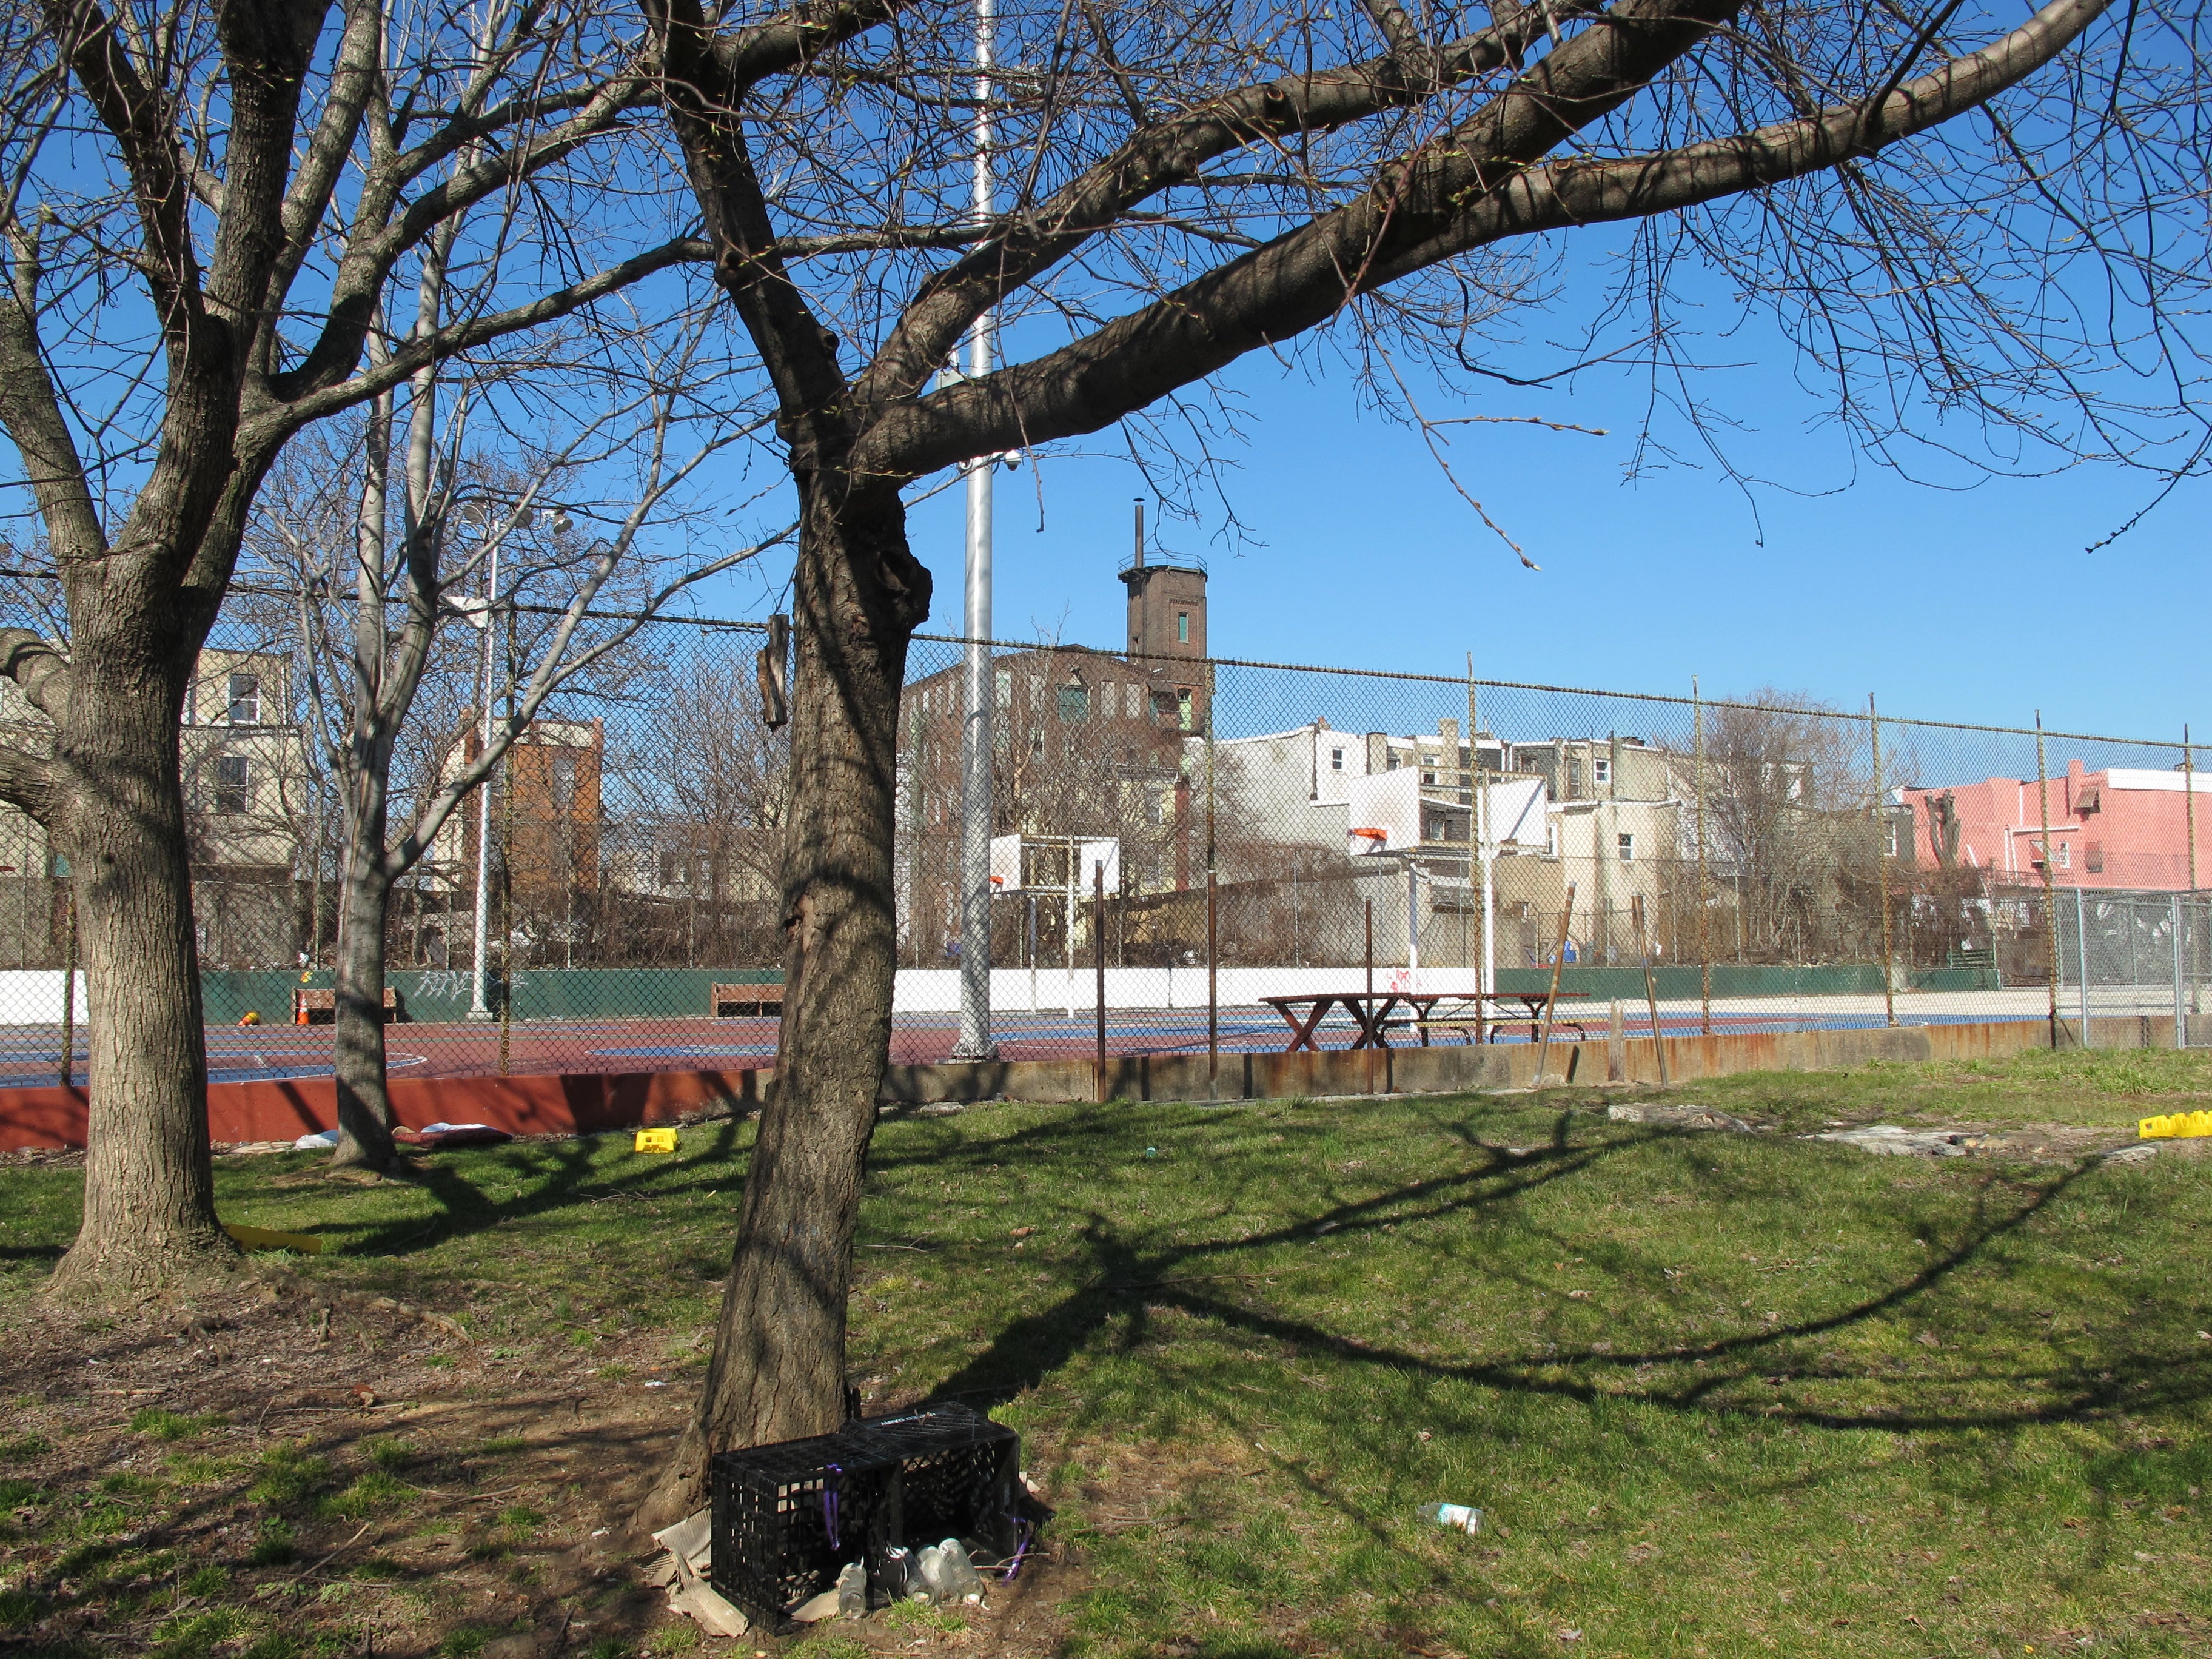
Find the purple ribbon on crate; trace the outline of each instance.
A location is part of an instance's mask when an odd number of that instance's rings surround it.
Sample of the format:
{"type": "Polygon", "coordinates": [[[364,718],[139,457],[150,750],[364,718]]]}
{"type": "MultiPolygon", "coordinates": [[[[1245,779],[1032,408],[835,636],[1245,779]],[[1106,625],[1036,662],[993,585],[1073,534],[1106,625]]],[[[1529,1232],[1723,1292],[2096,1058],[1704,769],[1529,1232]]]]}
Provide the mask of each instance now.
{"type": "MultiPolygon", "coordinates": [[[[842,1548],[839,1518],[839,1501],[836,1486],[832,1481],[825,1480],[822,1493],[822,1504],[825,1528],[830,1549],[834,1552],[842,1548]]],[[[842,1467],[834,1463],[825,1465],[828,1473],[834,1477],[842,1475],[842,1467]]]]}

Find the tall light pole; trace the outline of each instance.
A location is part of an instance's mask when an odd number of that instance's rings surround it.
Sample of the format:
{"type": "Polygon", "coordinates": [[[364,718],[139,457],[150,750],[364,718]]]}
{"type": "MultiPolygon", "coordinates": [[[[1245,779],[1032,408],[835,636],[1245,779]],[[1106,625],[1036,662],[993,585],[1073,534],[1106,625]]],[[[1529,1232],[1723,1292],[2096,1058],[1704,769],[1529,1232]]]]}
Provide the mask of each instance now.
{"type": "MultiPolygon", "coordinates": [[[[474,902],[474,960],[469,1018],[489,1020],[494,1016],[488,1002],[489,904],[492,775],[489,772],[479,787],[478,834],[474,902]]],[[[488,556],[485,595],[480,614],[475,619],[483,634],[481,660],[481,754],[488,753],[492,744],[494,672],[494,621],[498,581],[498,540],[495,538],[488,556]]]]}
{"type": "MultiPolygon", "coordinates": [[[[993,520],[992,473],[996,456],[979,457],[967,464],[964,588],[965,717],[963,736],[961,1027],[954,1059],[988,1060],[997,1057],[991,1035],[991,897],[989,847],[993,825],[993,665],[991,659],[993,520]]],[[[977,0],[975,109],[973,210],[978,227],[988,225],[994,209],[990,106],[995,0],[977,0]]],[[[994,312],[988,309],[978,318],[969,338],[968,374],[981,379],[993,368],[994,312]]]]}

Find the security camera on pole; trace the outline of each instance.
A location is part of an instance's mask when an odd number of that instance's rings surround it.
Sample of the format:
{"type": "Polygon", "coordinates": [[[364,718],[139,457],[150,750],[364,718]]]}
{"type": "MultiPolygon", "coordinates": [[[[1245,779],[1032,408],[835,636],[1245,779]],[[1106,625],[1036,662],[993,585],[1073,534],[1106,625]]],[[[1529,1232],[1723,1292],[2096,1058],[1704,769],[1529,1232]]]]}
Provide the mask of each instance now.
{"type": "MultiPolygon", "coordinates": [[[[982,1060],[998,1057],[990,1029],[991,916],[990,843],[993,826],[992,674],[991,660],[993,519],[992,470],[998,457],[986,454],[966,464],[967,532],[964,580],[965,690],[966,716],[963,730],[961,1027],[954,1059],[982,1060]]],[[[993,210],[990,99],[994,28],[994,0],[977,0],[975,145],[973,204],[977,224],[987,224],[993,210]]],[[[986,309],[977,319],[969,339],[968,373],[978,379],[992,372],[994,313],[986,309]]]]}

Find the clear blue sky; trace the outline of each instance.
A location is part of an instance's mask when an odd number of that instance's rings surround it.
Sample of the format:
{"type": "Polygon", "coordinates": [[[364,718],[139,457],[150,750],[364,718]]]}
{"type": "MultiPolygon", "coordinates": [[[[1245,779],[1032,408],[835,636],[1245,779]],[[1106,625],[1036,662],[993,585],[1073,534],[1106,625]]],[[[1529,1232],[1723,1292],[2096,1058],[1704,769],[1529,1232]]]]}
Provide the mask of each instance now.
{"type": "MultiPolygon", "coordinates": [[[[1237,550],[1220,538],[1225,514],[1212,501],[1199,526],[1170,520],[1162,539],[1210,562],[1212,645],[1219,655],[1457,675],[1471,648],[1482,677],[1686,696],[1693,672],[1716,696],[1777,686],[1856,708],[1875,691],[1885,714],[2025,726],[2039,707],[2051,726],[2177,741],[2184,720],[2212,740],[2205,645],[2212,572],[2203,552],[2212,481],[2187,483],[2126,538],[2085,553],[2151,498],[2155,480],[2107,466],[1952,490],[1914,483],[1850,455],[1777,349],[1774,362],[1707,373],[1699,391],[1742,426],[1731,441],[1738,463],[1820,495],[1759,488],[1751,499],[1711,465],[1625,478],[1644,399],[1638,380],[1587,375],[1571,391],[1487,392],[1474,404],[1424,398],[1430,415],[1531,415],[1611,429],[1604,438],[1502,424],[1455,428],[1449,453],[1460,478],[1543,568],[1528,571],[1455,495],[1415,432],[1361,409],[1348,375],[1316,380],[1249,359],[1232,376],[1255,416],[1225,485],[1253,544],[1237,550]]],[[[998,472],[996,632],[1117,647],[1125,640],[1121,567],[1141,477],[1130,462],[1100,453],[1046,461],[1041,534],[1036,480],[1028,468],[998,472]]],[[[959,632],[963,510],[957,486],[916,507],[911,536],[938,581],[929,631],[959,632]]]]}

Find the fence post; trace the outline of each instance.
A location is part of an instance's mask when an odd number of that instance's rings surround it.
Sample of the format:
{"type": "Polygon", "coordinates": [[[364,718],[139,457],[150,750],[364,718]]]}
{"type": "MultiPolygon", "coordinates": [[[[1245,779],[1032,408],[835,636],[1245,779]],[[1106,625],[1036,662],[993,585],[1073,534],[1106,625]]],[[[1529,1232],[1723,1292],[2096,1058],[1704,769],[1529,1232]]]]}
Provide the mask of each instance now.
{"type": "Polygon", "coordinates": [[[63,1026],[59,1075],[60,1086],[65,1091],[73,1084],[75,1026],[75,1006],[74,988],[78,957],[78,936],[72,879],[64,889],[65,945],[63,992],[63,1026]]]}
{"type": "MultiPolygon", "coordinates": [[[[1692,687],[1696,805],[1695,823],[1698,921],[1698,938],[1701,972],[1701,1036],[1712,1035],[1710,932],[1711,891],[1705,827],[1706,787],[1703,710],[1698,676],[1692,675],[1692,687]]],[[[1739,923],[1741,910],[1739,886],[1739,923]]]]}
{"type": "Polygon", "coordinates": [[[1610,1020],[1607,1045],[1607,1081],[1626,1081],[1626,1019],[1624,1004],[1617,998],[1610,1003],[1610,1020]]]}
{"type": "Polygon", "coordinates": [[[2185,951],[2183,936],[2185,909],[2182,895],[2170,895],[2172,951],[2173,1046],[2178,1049],[2186,1048],[2186,1015],[2184,974],[2185,951]]]}
{"type": "Polygon", "coordinates": [[[2080,1046],[2085,1049],[2092,1047],[2090,1025],[2089,963],[2086,931],[2086,900],[2084,890],[2076,884],[2075,904],[2078,985],[2078,1007],[2081,1036],[2080,1046]]]}
{"type": "Polygon", "coordinates": [[[1205,701],[1206,833],[1208,1099],[1218,1099],[1219,1066],[1218,969],[1218,875],[1215,811],[1214,702],[1217,686],[1213,665],[1210,661],[1205,665],[1205,701]]]}
{"type": "Polygon", "coordinates": [[[1103,883],[1104,862],[1102,858],[1094,867],[1095,902],[1094,937],[1096,1027],[1095,1099],[1102,1103],[1107,1099],[1106,935],[1105,890],[1103,883]]]}
{"type": "Polygon", "coordinates": [[[2055,1050],[2059,1047],[2059,1014],[2060,971],[2058,957],[2058,934],[2055,905],[2054,865],[2051,842],[2045,744],[2039,709],[2035,712],[2039,796],[2041,841],[2039,848],[2045,890],[2048,964],[2048,1025],[2050,1047],[2055,1050]]]}

